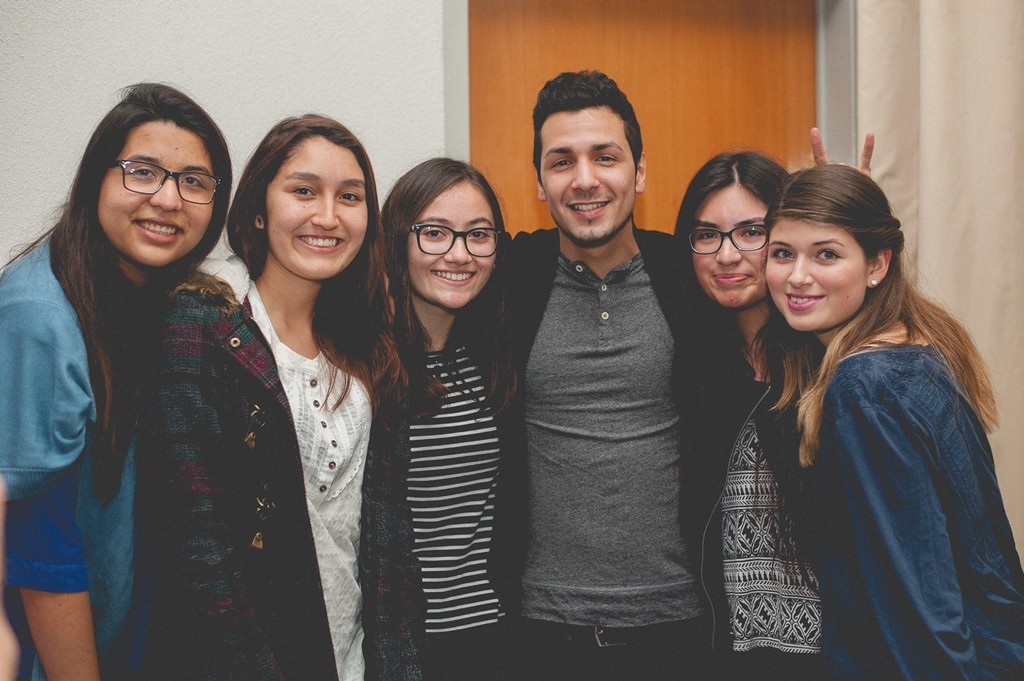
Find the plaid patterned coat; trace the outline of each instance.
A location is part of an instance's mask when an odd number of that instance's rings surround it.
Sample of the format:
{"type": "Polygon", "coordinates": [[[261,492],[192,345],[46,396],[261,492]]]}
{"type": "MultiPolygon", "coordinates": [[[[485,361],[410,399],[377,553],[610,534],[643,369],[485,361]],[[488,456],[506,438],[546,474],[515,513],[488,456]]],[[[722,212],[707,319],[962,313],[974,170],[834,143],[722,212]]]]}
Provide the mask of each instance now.
{"type": "Polygon", "coordinates": [[[154,569],[154,600],[151,642],[153,666],[145,678],[238,680],[335,679],[337,674],[310,523],[307,514],[302,466],[286,397],[269,346],[252,319],[247,304],[238,304],[228,286],[215,279],[202,276],[177,295],[160,348],[159,371],[140,429],[138,493],[146,547],[154,569]]]}

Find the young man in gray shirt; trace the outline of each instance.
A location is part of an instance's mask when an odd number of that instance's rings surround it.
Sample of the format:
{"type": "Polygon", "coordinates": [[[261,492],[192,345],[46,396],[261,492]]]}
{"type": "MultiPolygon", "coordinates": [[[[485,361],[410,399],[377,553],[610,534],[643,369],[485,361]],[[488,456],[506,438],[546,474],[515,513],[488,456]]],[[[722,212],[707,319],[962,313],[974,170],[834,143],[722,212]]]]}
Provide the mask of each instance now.
{"type": "Polygon", "coordinates": [[[510,307],[515,358],[522,372],[527,528],[520,625],[515,679],[541,680],[662,679],[702,678],[702,641],[711,635],[701,621],[700,599],[680,525],[679,413],[672,395],[672,359],[685,348],[693,321],[678,263],[684,255],[669,235],[637,229],[633,217],[635,199],[646,188],[646,166],[639,124],[626,96],[609,77],[597,71],[562,73],[543,86],[534,109],[534,155],[540,201],[546,201],[557,228],[518,236],[512,245],[510,307]]]}

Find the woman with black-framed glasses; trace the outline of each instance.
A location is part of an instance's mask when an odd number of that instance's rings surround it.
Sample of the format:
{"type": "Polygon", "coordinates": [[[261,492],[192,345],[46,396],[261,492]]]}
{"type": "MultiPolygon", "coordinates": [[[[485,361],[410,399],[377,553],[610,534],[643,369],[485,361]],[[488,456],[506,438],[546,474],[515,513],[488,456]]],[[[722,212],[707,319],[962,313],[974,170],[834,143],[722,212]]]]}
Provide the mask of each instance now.
{"type": "MultiPolygon", "coordinates": [[[[821,653],[822,614],[817,579],[814,572],[804,489],[806,474],[799,468],[795,410],[773,411],[783,380],[783,356],[778,340],[766,332],[771,307],[765,275],[767,232],[765,217],[787,181],[788,172],[775,160],[754,150],[719,153],[699,169],[685,191],[677,217],[675,235],[689,247],[681,265],[703,294],[698,301],[705,322],[697,333],[695,354],[706,361],[679,363],[678,387],[685,433],[682,467],[684,525],[691,533],[692,546],[699,547],[697,565],[711,625],[706,635],[714,656],[714,678],[726,680],[756,678],[766,681],[817,681],[825,676],[821,653]]],[[[828,163],[819,135],[812,130],[812,148],[817,164],[828,163]]],[[[860,160],[862,172],[868,172],[875,138],[869,134],[860,160]]]]}
{"type": "Polygon", "coordinates": [[[396,305],[396,340],[411,383],[402,409],[385,417],[382,432],[372,447],[365,478],[362,551],[367,679],[452,681],[492,679],[501,664],[502,639],[514,585],[512,562],[505,557],[511,533],[505,527],[504,494],[509,483],[503,464],[507,442],[502,414],[511,401],[516,384],[505,343],[503,303],[493,274],[504,254],[504,227],[498,200],[486,179],[472,165],[437,157],[416,166],[397,181],[381,212],[387,241],[389,286],[396,305]]]}
{"type": "Polygon", "coordinates": [[[146,590],[135,531],[135,438],[141,391],[151,377],[155,343],[171,292],[212,248],[222,232],[230,195],[231,167],[227,146],[218,128],[202,108],[180,91],[165,85],[144,83],[129,87],[96,128],[85,151],[66,204],[55,225],[13,261],[0,277],[0,382],[6,396],[0,402],[0,468],[10,489],[7,530],[7,573],[5,602],[21,642],[20,678],[127,678],[139,670],[146,628],[143,600],[135,597],[146,590]]]}
{"type": "Polygon", "coordinates": [[[697,563],[710,625],[706,635],[714,654],[715,679],[812,680],[822,679],[820,598],[799,511],[803,478],[797,461],[794,415],[772,411],[781,379],[778,354],[762,332],[770,313],[764,270],[766,237],[765,214],[782,189],[788,173],[776,161],[756,151],[722,153],[709,160],[695,175],[684,194],[676,222],[676,237],[689,245],[681,265],[700,289],[704,315],[696,353],[707,361],[686,364],[693,371],[678,377],[684,423],[683,502],[693,547],[699,547],[697,563]]]}

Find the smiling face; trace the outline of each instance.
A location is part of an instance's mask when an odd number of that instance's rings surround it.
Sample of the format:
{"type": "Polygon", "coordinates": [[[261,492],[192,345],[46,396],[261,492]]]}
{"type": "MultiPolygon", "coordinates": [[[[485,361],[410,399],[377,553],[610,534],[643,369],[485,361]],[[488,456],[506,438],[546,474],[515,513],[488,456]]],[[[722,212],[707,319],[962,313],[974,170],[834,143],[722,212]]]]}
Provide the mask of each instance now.
{"type": "MultiPolygon", "coordinates": [[[[158,192],[150,195],[130,191],[124,186],[121,166],[116,166],[107,170],[100,186],[97,210],[98,219],[104,234],[118,253],[120,266],[127,277],[138,284],[145,282],[151,270],[169,265],[186,256],[200,241],[208,228],[214,204],[198,204],[186,202],[181,199],[174,179],[167,178],[158,192]]],[[[196,134],[167,121],[149,121],[130,130],[118,160],[135,160],[155,164],[172,171],[194,170],[213,175],[211,159],[201,138],[196,134]]]]}
{"type": "Polygon", "coordinates": [[[354,260],[362,245],[366,233],[368,217],[364,175],[352,151],[315,135],[301,142],[282,165],[267,188],[265,225],[269,248],[266,261],[258,281],[273,282],[286,286],[311,284],[317,286],[340,273],[354,260]]]}
{"type": "MultiPolygon", "coordinates": [[[[698,282],[706,294],[719,305],[739,310],[766,305],[767,293],[764,271],[766,250],[739,251],[727,236],[723,236],[720,249],[714,254],[692,254],[693,265],[698,282]]],[[[751,226],[763,226],[767,207],[752,194],[739,185],[732,185],[711,193],[699,207],[695,215],[695,229],[710,228],[724,232],[751,226]]]]}
{"type": "Polygon", "coordinates": [[[887,249],[870,260],[862,248],[847,230],[837,226],[799,220],[781,219],[772,226],[769,243],[766,276],[773,300],[784,315],[788,324],[796,330],[813,332],[826,346],[840,326],[855,316],[862,306],[869,287],[881,282],[887,271],[890,253],[887,249]]]}
{"type": "MultiPolygon", "coordinates": [[[[433,340],[440,330],[450,326],[457,312],[478,296],[489,281],[495,265],[496,254],[484,257],[471,255],[467,250],[464,239],[456,238],[450,250],[441,256],[423,253],[417,244],[416,234],[409,233],[407,240],[408,269],[413,309],[433,340]]],[[[464,232],[479,228],[495,228],[495,220],[487,200],[482,191],[470,182],[462,181],[450,187],[438,196],[417,216],[416,224],[426,223],[448,227],[457,232],[464,232]]]]}
{"type": "Polygon", "coordinates": [[[560,231],[562,252],[571,259],[581,259],[583,250],[608,244],[631,243],[632,235],[630,229],[636,195],[645,191],[645,157],[635,166],[625,132],[623,120],[609,108],[601,106],[575,111],[564,111],[552,114],[543,123],[540,133],[541,147],[538,198],[547,202],[552,217],[560,231]]]}

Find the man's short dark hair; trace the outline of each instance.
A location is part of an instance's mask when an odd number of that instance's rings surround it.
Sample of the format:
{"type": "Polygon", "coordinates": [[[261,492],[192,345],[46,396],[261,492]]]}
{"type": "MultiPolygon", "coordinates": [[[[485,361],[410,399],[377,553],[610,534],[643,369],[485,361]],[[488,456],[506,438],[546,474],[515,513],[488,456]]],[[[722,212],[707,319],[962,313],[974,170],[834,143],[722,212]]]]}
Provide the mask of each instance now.
{"type": "Polygon", "coordinates": [[[539,178],[541,154],[541,128],[545,120],[552,114],[564,111],[578,111],[589,108],[607,106],[623,120],[626,140],[629,144],[635,165],[639,163],[643,148],[641,132],[633,107],[625,94],[619,88],[615,81],[602,72],[594,70],[563,72],[548,81],[540,91],[533,111],[534,145],[533,161],[539,178]]]}

